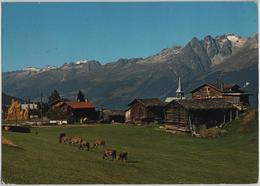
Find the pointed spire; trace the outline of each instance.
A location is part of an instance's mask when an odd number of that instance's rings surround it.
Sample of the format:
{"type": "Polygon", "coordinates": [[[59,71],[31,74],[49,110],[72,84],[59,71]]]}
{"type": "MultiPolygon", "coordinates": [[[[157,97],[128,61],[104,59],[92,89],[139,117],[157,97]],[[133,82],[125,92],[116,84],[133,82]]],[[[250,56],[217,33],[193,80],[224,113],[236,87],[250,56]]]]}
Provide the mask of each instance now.
{"type": "Polygon", "coordinates": [[[176,93],[178,93],[182,92],[181,81],[179,76],[178,83],[178,90],[177,88],[176,93]]]}
{"type": "Polygon", "coordinates": [[[178,89],[176,91],[176,97],[182,99],[183,96],[184,98],[184,92],[182,90],[181,80],[179,76],[178,83],[178,89]]]}

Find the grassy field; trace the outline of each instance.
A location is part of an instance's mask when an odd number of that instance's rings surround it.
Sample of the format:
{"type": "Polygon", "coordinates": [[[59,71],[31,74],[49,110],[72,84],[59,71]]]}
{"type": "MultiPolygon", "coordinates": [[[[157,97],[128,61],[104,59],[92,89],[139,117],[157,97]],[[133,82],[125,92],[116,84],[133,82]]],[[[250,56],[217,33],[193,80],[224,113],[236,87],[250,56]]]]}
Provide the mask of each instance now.
{"type": "Polygon", "coordinates": [[[3,132],[4,137],[10,139],[16,144],[25,149],[23,150],[7,146],[2,146],[2,179],[5,183],[28,184],[51,184],[108,183],[112,184],[121,183],[170,183],[174,184],[179,183],[256,183],[258,180],[258,123],[254,118],[254,113],[252,116],[237,120],[231,123],[227,128],[228,134],[216,139],[204,139],[166,133],[157,127],[158,125],[141,126],[121,125],[102,125],[82,127],[65,127],[33,128],[31,133],[27,134],[19,133],[3,132]],[[100,138],[105,139],[109,148],[114,148],[118,151],[126,150],[129,154],[129,159],[127,163],[123,163],[118,161],[102,160],[102,148],[96,150],[84,151],[79,150],[75,147],[58,143],[58,137],[60,132],[65,132],[68,136],[77,135],[81,136],[90,141],[96,138],[100,138]]]}

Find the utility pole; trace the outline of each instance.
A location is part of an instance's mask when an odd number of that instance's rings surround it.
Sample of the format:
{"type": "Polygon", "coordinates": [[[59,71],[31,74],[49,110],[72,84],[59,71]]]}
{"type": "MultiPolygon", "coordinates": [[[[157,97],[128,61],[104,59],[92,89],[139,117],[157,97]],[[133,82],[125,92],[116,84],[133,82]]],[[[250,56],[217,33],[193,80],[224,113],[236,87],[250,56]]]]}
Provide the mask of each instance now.
{"type": "Polygon", "coordinates": [[[28,99],[28,118],[30,121],[30,113],[31,115],[30,108],[30,99],[28,99]]]}
{"type": "Polygon", "coordinates": [[[101,103],[101,119],[103,119],[103,105],[101,103]]]}
{"type": "Polygon", "coordinates": [[[41,91],[41,120],[43,117],[43,107],[42,98],[43,96],[41,91]]]}
{"type": "Polygon", "coordinates": [[[15,121],[17,127],[17,111],[15,107],[15,121]]]}

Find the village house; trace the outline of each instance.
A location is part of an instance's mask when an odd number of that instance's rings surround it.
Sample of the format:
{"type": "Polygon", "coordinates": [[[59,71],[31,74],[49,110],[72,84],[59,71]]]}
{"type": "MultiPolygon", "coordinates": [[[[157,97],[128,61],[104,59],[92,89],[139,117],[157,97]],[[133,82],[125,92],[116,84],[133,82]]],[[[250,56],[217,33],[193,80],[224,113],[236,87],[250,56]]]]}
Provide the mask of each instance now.
{"type": "Polygon", "coordinates": [[[159,122],[163,120],[163,111],[165,103],[160,100],[157,98],[150,98],[146,99],[136,99],[127,105],[129,107],[125,112],[126,122],[138,123],[139,122],[155,122],[155,121],[159,122]]]}
{"type": "Polygon", "coordinates": [[[31,119],[35,119],[39,118],[39,113],[36,111],[39,109],[37,104],[36,103],[32,103],[28,102],[29,103],[22,103],[21,105],[21,109],[24,110],[29,110],[29,118],[31,119]]]}
{"type": "Polygon", "coordinates": [[[217,82],[216,84],[211,84],[207,83],[202,85],[191,91],[192,95],[192,99],[223,99],[233,104],[239,108],[241,111],[244,108],[249,106],[249,98],[250,94],[243,91],[239,85],[235,84],[231,84],[221,83],[217,82]]]}
{"type": "Polygon", "coordinates": [[[95,111],[95,104],[89,101],[85,102],[69,101],[57,100],[56,104],[52,104],[52,109],[63,112],[64,113],[70,115],[70,122],[81,122],[84,120],[97,120],[99,115],[98,112],[95,111]]]}
{"type": "Polygon", "coordinates": [[[38,105],[35,103],[22,103],[21,105],[21,109],[26,109],[33,110],[37,110],[38,109],[38,105]]]}
{"type": "Polygon", "coordinates": [[[201,129],[208,128],[220,125],[233,120],[234,118],[238,117],[238,110],[234,107],[232,103],[227,102],[222,99],[190,99],[188,100],[175,100],[169,103],[165,106],[164,121],[168,125],[172,125],[176,127],[176,130],[180,130],[188,132],[196,132],[201,129]]]}

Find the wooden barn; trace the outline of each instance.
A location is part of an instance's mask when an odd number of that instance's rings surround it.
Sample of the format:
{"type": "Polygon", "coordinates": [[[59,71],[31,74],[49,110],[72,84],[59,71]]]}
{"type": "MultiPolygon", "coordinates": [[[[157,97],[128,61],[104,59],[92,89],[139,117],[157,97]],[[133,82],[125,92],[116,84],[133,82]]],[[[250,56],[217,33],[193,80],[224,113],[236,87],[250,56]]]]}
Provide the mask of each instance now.
{"type": "Polygon", "coordinates": [[[165,106],[165,111],[164,120],[166,124],[173,125],[177,127],[184,128],[187,132],[192,130],[196,131],[202,128],[209,128],[215,126],[219,126],[219,125],[232,120],[238,116],[238,111],[232,104],[221,99],[192,99],[188,100],[179,100],[173,101],[169,103],[165,106]]]}
{"type": "Polygon", "coordinates": [[[124,111],[120,110],[115,110],[106,109],[102,110],[102,121],[105,122],[114,123],[112,122],[124,123],[125,121],[125,115],[124,111]]]}
{"type": "Polygon", "coordinates": [[[249,102],[249,96],[252,94],[249,94],[242,90],[240,86],[236,84],[229,84],[221,83],[211,84],[207,83],[198,87],[192,91],[191,91],[193,100],[194,99],[213,99],[217,98],[219,99],[223,99],[229,102],[242,108],[243,107],[247,107],[250,105],[249,102]]]}
{"type": "Polygon", "coordinates": [[[98,112],[95,111],[95,105],[91,102],[89,101],[85,102],[67,101],[63,101],[61,102],[56,103],[59,104],[54,107],[57,110],[61,111],[70,115],[71,117],[72,122],[79,122],[83,119],[88,120],[97,120],[99,116],[98,112]]]}
{"type": "Polygon", "coordinates": [[[131,122],[135,123],[142,122],[155,122],[155,121],[159,122],[163,120],[164,111],[163,113],[163,111],[165,103],[160,100],[157,98],[150,98],[148,99],[136,99],[132,101],[132,102],[128,104],[128,108],[125,113],[127,122],[131,122]]]}

